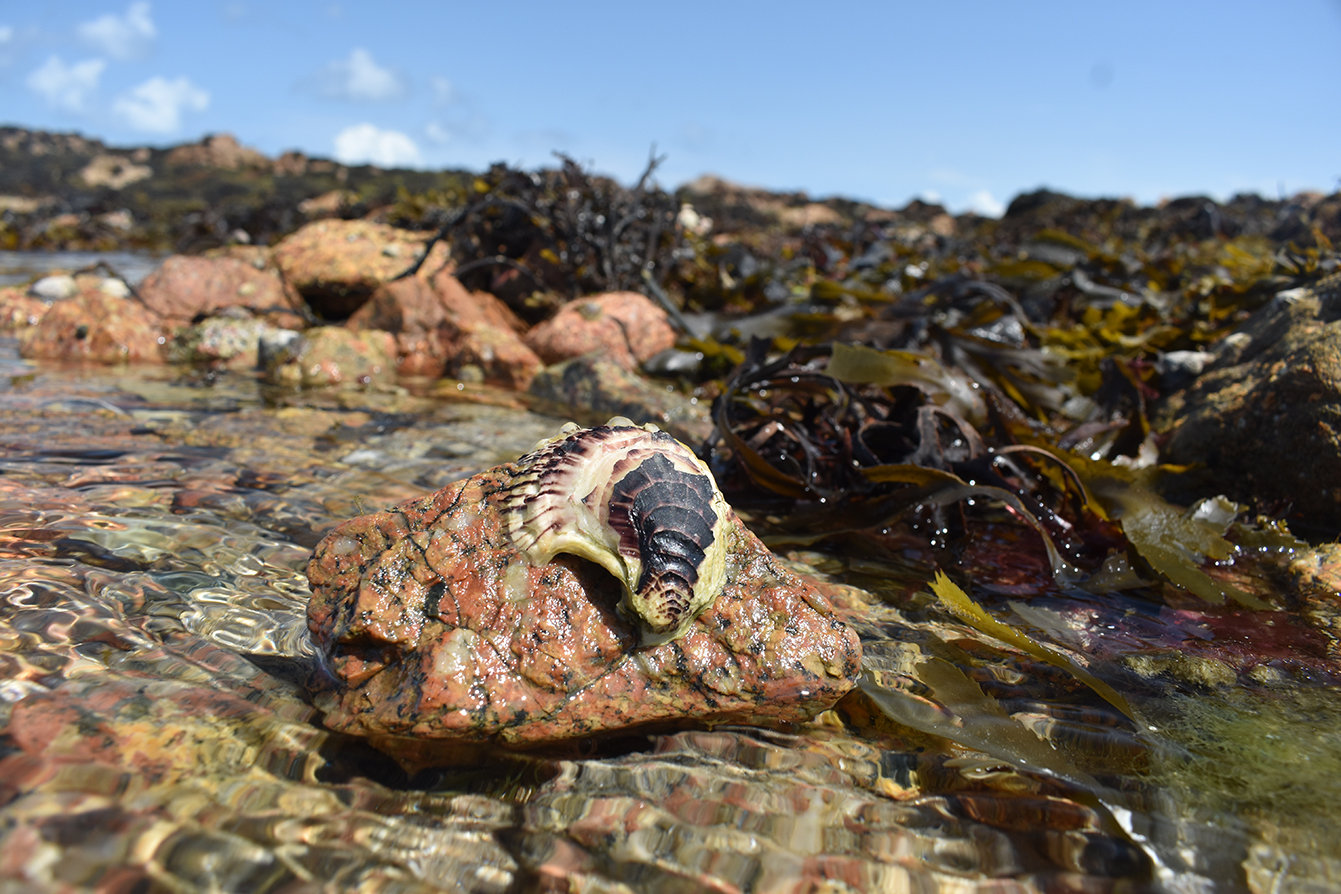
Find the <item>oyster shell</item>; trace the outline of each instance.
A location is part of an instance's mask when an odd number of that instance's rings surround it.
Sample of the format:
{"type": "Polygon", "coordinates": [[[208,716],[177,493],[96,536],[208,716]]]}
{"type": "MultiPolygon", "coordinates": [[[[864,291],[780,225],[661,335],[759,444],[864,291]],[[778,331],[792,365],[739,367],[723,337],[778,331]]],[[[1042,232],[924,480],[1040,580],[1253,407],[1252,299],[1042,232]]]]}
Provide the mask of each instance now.
{"type": "Polygon", "coordinates": [[[605,425],[583,430],[570,423],[560,433],[517,462],[521,467],[508,494],[506,506],[508,531],[516,548],[531,564],[542,565],[564,552],[598,563],[623,582],[625,593],[619,608],[640,625],[643,645],[655,645],[684,635],[693,620],[710,606],[725,585],[725,523],[729,509],[708,469],[686,446],[652,426],[641,428],[618,416],[605,425]]]}

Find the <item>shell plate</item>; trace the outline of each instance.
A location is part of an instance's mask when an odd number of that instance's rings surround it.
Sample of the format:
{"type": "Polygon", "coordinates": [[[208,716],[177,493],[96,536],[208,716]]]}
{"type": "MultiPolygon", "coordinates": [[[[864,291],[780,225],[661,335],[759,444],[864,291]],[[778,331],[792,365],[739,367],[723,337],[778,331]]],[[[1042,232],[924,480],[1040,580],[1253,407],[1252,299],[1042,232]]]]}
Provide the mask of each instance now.
{"type": "Polygon", "coordinates": [[[626,425],[611,424],[560,434],[517,462],[521,467],[505,500],[508,532],[520,553],[533,564],[543,565],[562,552],[596,561],[622,581],[626,593],[619,607],[641,625],[644,645],[678,638],[715,599],[725,584],[725,542],[723,534],[728,508],[706,466],[685,447],[667,434],[626,425]]]}

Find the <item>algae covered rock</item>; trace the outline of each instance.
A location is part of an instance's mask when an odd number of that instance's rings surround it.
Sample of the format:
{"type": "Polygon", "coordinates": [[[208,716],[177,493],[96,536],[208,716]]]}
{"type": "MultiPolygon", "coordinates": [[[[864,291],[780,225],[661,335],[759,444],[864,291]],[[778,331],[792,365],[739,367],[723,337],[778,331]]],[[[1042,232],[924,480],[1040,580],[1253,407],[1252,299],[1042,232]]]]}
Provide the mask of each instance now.
{"type": "Polygon", "coordinates": [[[680,638],[640,648],[638,626],[618,611],[622,585],[603,568],[566,554],[540,566],[527,561],[508,533],[508,503],[523,468],[509,463],[452,485],[434,494],[343,523],[319,543],[308,569],[313,592],[308,611],[309,627],[338,685],[318,698],[330,728],[386,740],[398,737],[531,745],[639,728],[711,723],[771,723],[801,721],[830,706],[853,686],[861,665],[858,641],[816,586],[785,569],[729,509],[722,520],[727,584],[680,638]]]}
{"type": "Polygon", "coordinates": [[[1287,503],[1305,526],[1341,532],[1341,275],[1333,275],[1308,288],[1284,291],[1217,347],[1217,360],[1188,389],[1173,396],[1165,410],[1166,441],[1161,459],[1174,463],[1204,463],[1215,477],[1215,487],[1235,499],[1287,503]]]}

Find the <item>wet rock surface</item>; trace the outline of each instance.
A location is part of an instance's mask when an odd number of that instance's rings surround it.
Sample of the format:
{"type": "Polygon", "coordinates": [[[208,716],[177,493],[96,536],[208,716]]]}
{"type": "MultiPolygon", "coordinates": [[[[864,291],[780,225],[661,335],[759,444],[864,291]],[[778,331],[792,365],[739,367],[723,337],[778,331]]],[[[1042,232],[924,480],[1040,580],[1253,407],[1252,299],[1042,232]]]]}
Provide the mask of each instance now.
{"type": "Polygon", "coordinates": [[[682,639],[639,649],[637,628],[614,610],[621,594],[617,580],[596,566],[564,555],[538,568],[518,555],[501,517],[516,467],[503,466],[392,510],[345,522],[317,547],[309,572],[313,590],[308,623],[342,688],[321,700],[330,728],[369,735],[496,741],[514,745],[531,745],[647,727],[713,723],[780,723],[804,720],[828,707],[852,687],[860,666],[860,647],[820,591],[779,564],[733,514],[726,523],[728,585],[682,639]]]}
{"type": "Polygon", "coordinates": [[[262,319],[251,317],[245,310],[233,314],[209,317],[196,324],[176,330],[172,338],[165,346],[165,354],[169,362],[250,369],[258,367],[260,355],[259,347],[263,340],[280,337],[281,330],[262,319]]]}
{"type": "Polygon", "coordinates": [[[1331,276],[1311,288],[1284,291],[1217,347],[1215,360],[1192,386],[1171,397],[1165,410],[1167,437],[1161,457],[1172,463],[1204,463],[1214,475],[1215,485],[1236,499],[1261,501],[1290,507],[1294,517],[1331,533],[1341,530],[1341,276],[1331,276]]]}

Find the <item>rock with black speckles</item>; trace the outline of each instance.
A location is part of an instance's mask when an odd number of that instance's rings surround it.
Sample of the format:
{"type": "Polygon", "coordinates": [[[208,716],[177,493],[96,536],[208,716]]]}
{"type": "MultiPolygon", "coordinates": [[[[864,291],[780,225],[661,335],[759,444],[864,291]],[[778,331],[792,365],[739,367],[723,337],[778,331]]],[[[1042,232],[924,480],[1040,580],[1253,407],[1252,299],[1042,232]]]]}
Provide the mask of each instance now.
{"type": "Polygon", "coordinates": [[[512,543],[505,521],[505,502],[518,467],[509,463],[428,496],[343,523],[319,543],[308,569],[313,592],[308,611],[309,626],[338,686],[318,697],[328,728],[372,737],[383,750],[421,757],[425,741],[487,741],[522,747],[630,730],[726,723],[775,724],[802,721],[830,706],[853,687],[861,666],[858,636],[840,621],[819,587],[785,568],[731,512],[726,521],[727,583],[716,600],[679,639],[640,649],[637,626],[618,612],[622,584],[596,564],[564,554],[539,567],[526,562],[512,543]]]}

